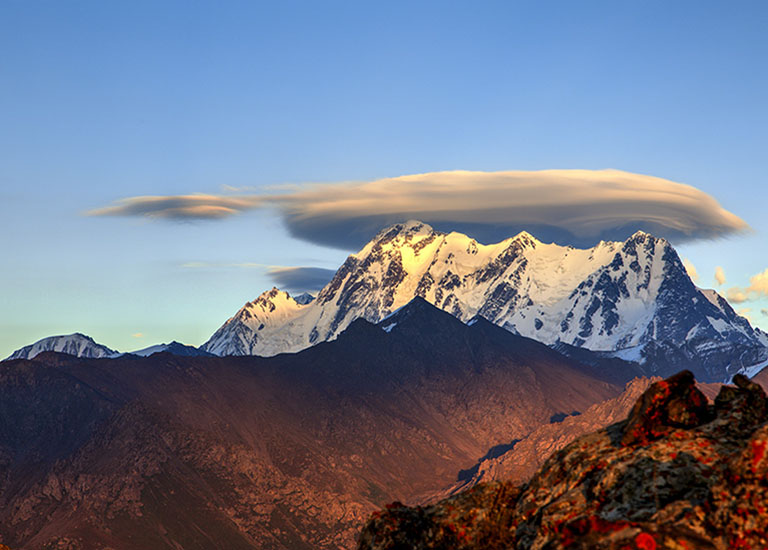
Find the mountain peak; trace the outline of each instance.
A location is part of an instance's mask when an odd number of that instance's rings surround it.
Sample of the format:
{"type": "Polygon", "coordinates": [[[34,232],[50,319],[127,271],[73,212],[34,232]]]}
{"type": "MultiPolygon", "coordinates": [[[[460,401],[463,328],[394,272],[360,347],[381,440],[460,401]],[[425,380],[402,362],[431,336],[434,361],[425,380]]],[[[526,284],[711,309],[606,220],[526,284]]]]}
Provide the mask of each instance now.
{"type": "Polygon", "coordinates": [[[186,345],[175,340],[167,344],[165,343],[151,346],[131,352],[129,354],[147,357],[157,353],[170,353],[171,355],[182,356],[213,356],[213,354],[197,348],[193,346],[186,345]]]}
{"type": "Polygon", "coordinates": [[[522,231],[514,236],[512,240],[518,242],[525,247],[529,247],[534,248],[538,245],[542,243],[531,234],[526,231],[522,231]]]}
{"type": "Polygon", "coordinates": [[[429,225],[417,220],[409,220],[401,223],[394,224],[380,231],[379,232],[374,239],[374,241],[391,240],[399,236],[408,237],[406,236],[427,235],[434,233],[436,231],[429,225]]]}
{"type": "Polygon", "coordinates": [[[666,239],[659,237],[657,237],[652,234],[642,230],[637,230],[624,242],[642,243],[648,241],[652,243],[660,242],[667,243],[666,239]]]}
{"type": "Polygon", "coordinates": [[[277,287],[273,287],[272,289],[265,291],[254,300],[245,305],[247,306],[260,307],[263,309],[268,308],[273,311],[276,305],[287,302],[296,302],[287,292],[279,290],[277,287]]]}
{"type": "Polygon", "coordinates": [[[466,326],[452,315],[438,308],[420,296],[416,296],[406,304],[397,309],[376,324],[380,328],[389,334],[395,328],[399,331],[406,330],[412,333],[420,333],[425,330],[431,334],[442,331],[463,330],[466,326]]]}
{"type": "Polygon", "coordinates": [[[416,296],[406,304],[398,308],[382,319],[379,323],[381,325],[385,325],[390,322],[402,320],[420,311],[429,310],[441,311],[440,310],[420,296],[416,296]]]}
{"type": "Polygon", "coordinates": [[[31,359],[42,352],[49,351],[64,353],[78,357],[92,358],[113,357],[119,354],[118,352],[96,342],[89,336],[79,333],[72,334],[53,336],[41,339],[34,343],[17,350],[6,359],[31,359]]]}

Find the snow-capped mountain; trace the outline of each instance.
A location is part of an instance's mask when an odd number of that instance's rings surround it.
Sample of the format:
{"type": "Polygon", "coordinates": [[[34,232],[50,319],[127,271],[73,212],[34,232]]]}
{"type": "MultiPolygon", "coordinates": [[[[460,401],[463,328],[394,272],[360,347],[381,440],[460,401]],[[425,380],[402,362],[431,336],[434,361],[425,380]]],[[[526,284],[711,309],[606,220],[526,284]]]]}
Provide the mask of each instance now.
{"type": "Polygon", "coordinates": [[[42,339],[34,343],[19,349],[12,353],[6,360],[19,359],[30,359],[43,352],[47,351],[51,351],[64,353],[78,357],[91,358],[108,358],[120,355],[119,353],[101,344],[96,343],[91,337],[78,333],[67,335],[53,336],[42,339]]]}
{"type": "Polygon", "coordinates": [[[304,333],[312,328],[301,323],[303,315],[311,310],[316,301],[304,305],[298,302],[286,292],[274,288],[265,292],[253,301],[247,303],[215,333],[200,349],[218,355],[257,355],[270,356],[286,351],[297,351],[311,345],[304,333]]]}
{"type": "Polygon", "coordinates": [[[692,283],[675,251],[667,241],[639,231],[624,242],[601,242],[589,250],[543,243],[524,232],[497,244],[485,245],[461,233],[440,233],[424,223],[411,221],[384,229],[358,253],[350,256],[312,302],[303,305],[275,287],[244,306],[213,335],[202,349],[221,355],[268,355],[299,350],[321,341],[333,339],[358,316],[376,323],[418,296],[466,322],[477,315],[509,330],[551,345],[560,343],[616,353],[620,358],[651,362],[651,372],[675,368],[694,358],[700,364],[699,375],[710,379],[768,357],[768,337],[737,314],[715,291],[702,291],[692,283]]]}

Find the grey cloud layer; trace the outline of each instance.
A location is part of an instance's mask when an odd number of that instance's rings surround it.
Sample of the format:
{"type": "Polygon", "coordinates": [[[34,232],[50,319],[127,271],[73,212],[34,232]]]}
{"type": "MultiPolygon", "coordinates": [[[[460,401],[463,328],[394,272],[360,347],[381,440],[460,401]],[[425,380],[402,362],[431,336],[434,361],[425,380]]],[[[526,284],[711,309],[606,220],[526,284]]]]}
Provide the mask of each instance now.
{"type": "Polygon", "coordinates": [[[180,219],[220,218],[267,205],[279,209],[290,233],[295,237],[318,244],[350,250],[356,250],[384,226],[410,219],[419,219],[441,230],[466,232],[482,242],[496,242],[525,229],[542,240],[587,247],[599,240],[620,240],[641,229],[677,242],[720,237],[749,229],[745,222],[720,206],[713,197],[691,186],[655,177],[614,170],[548,170],[535,172],[510,171],[500,172],[451,171],[411,175],[365,182],[310,185],[294,187],[282,194],[233,196],[193,195],[174,197],[133,197],[95,211],[90,215],[125,215],[180,219]]]}
{"type": "Polygon", "coordinates": [[[253,262],[241,263],[214,263],[193,261],[184,263],[180,266],[187,269],[254,269],[265,270],[266,274],[276,286],[293,294],[308,292],[312,293],[321,289],[334,277],[335,270],[316,267],[296,266],[276,266],[253,262]]]}
{"type": "Polygon", "coordinates": [[[335,270],[313,267],[275,267],[269,270],[267,274],[279,288],[286,290],[290,293],[311,292],[320,290],[330,281],[335,273],[335,270]]]}

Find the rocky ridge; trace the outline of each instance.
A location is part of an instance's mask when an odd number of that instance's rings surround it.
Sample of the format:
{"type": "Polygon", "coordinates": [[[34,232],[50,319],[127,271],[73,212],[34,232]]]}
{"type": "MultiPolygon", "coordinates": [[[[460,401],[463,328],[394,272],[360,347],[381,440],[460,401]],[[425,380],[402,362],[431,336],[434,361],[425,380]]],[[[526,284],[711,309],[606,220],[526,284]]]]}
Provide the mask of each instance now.
{"type": "Polygon", "coordinates": [[[693,374],[685,371],[665,380],[656,382],[642,394],[625,420],[579,439],[550,457],[529,482],[519,487],[513,482],[484,483],[432,506],[409,508],[397,502],[374,514],[363,529],[358,545],[359,550],[379,550],[401,548],[426,549],[590,549],[752,549],[768,547],[768,405],[764,389],[740,374],[734,378],[735,386],[723,386],[712,405],[696,387],[693,374]]]}
{"type": "Polygon", "coordinates": [[[176,341],[173,341],[167,344],[165,343],[155,345],[128,353],[144,357],[157,353],[166,352],[178,356],[210,356],[214,355],[193,346],[186,345],[176,341]]]}
{"type": "MultiPolygon", "coordinates": [[[[48,337],[21,348],[12,353],[5,361],[17,359],[32,359],[43,352],[55,352],[81,358],[115,358],[126,354],[96,342],[89,336],[79,333],[74,334],[48,337]]],[[[165,352],[180,356],[212,356],[214,355],[196,347],[183,344],[175,340],[167,344],[158,344],[127,353],[139,356],[146,356],[156,353],[165,352]]]]}

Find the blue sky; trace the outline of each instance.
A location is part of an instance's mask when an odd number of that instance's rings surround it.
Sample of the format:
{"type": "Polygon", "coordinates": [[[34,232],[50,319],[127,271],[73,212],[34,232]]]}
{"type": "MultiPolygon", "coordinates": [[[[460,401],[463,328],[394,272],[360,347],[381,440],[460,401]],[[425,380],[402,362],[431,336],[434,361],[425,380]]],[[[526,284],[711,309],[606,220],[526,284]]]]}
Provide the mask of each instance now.
{"type": "MultiPolygon", "coordinates": [[[[751,226],[751,233],[684,243],[677,250],[697,267],[700,286],[713,287],[715,266],[722,266],[727,281],[717,289],[749,288],[750,278],[768,269],[766,205],[768,125],[768,5],[764,2],[241,2],[44,2],[8,0],[0,5],[0,247],[0,356],[44,336],[80,331],[111,347],[126,351],[173,339],[199,345],[247,300],[271,287],[270,266],[337,267],[350,252],[292,238],[274,208],[253,209],[221,220],[174,220],[84,215],[124,198],[148,195],[220,194],[237,187],[268,194],[276,185],[370,180],[446,170],[617,169],[693,185],[751,226]]],[[[768,329],[766,295],[754,293],[736,309],[749,308],[753,322],[768,329]]]]}

